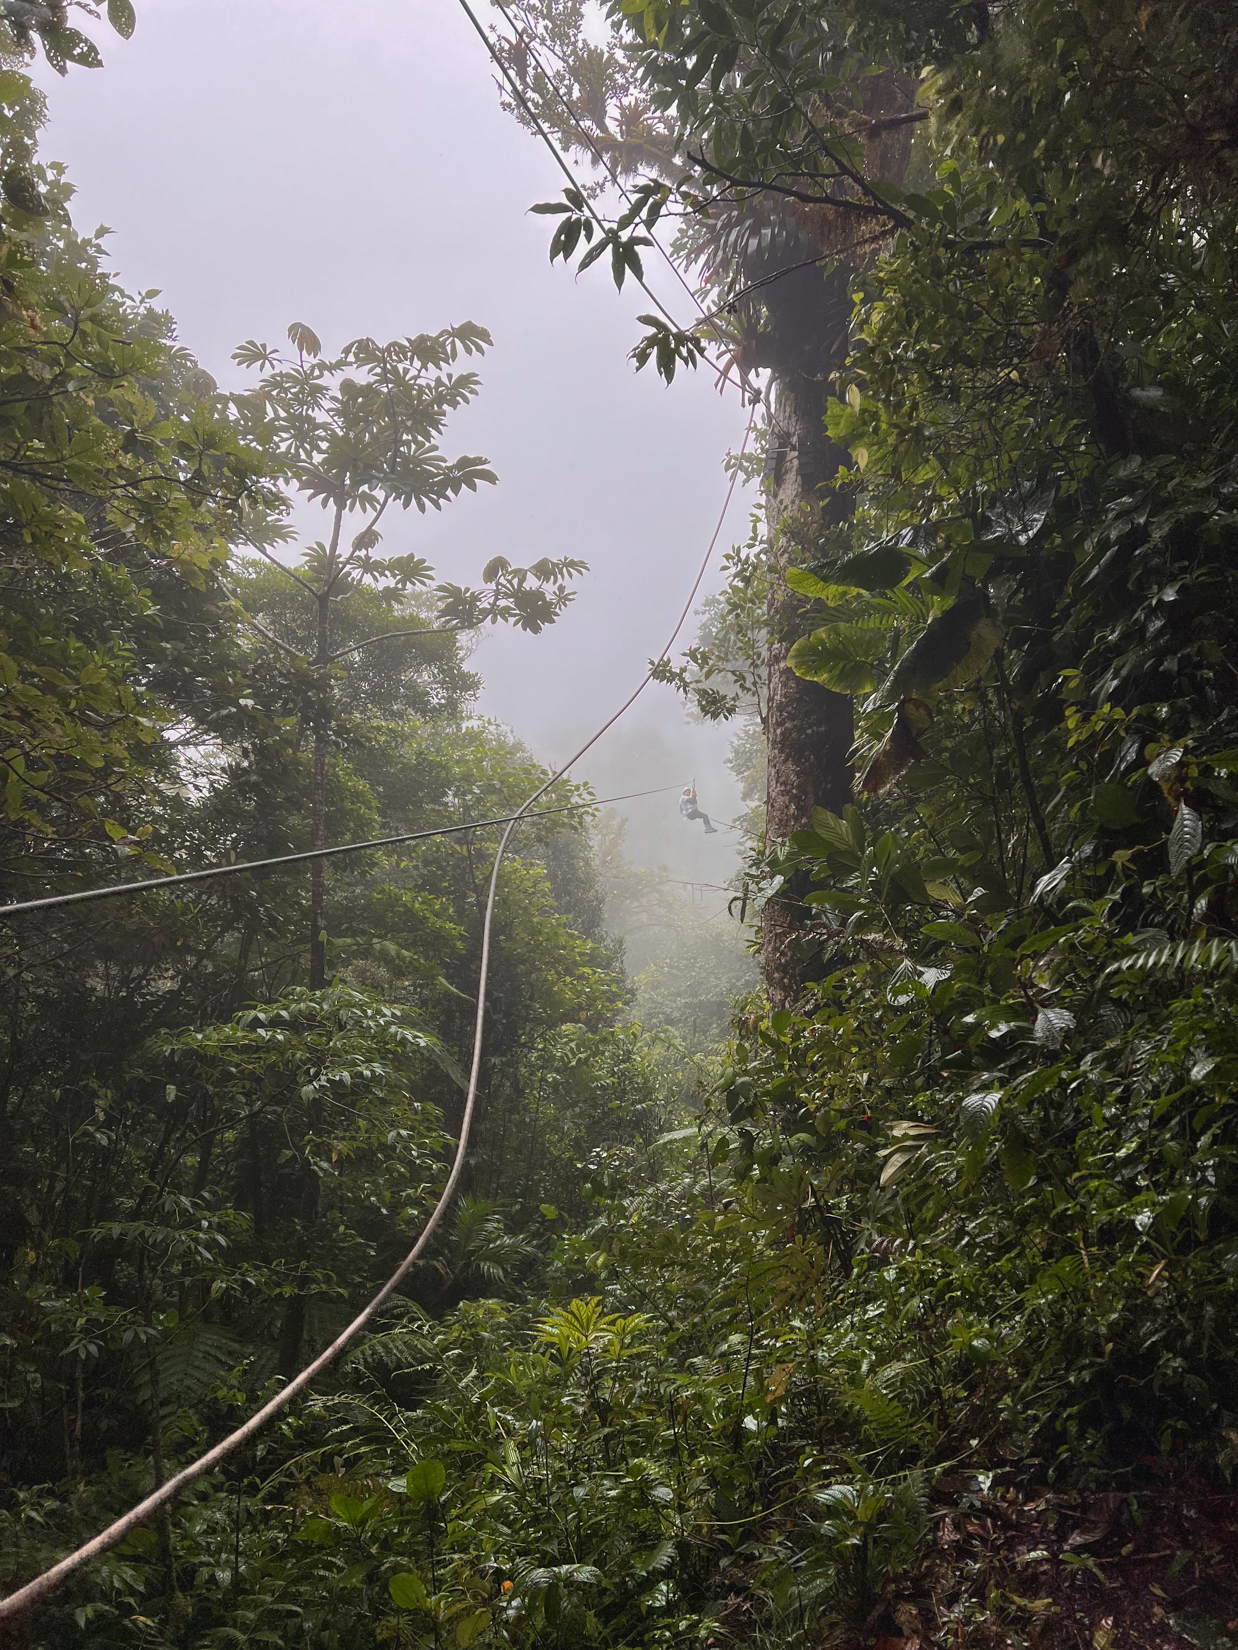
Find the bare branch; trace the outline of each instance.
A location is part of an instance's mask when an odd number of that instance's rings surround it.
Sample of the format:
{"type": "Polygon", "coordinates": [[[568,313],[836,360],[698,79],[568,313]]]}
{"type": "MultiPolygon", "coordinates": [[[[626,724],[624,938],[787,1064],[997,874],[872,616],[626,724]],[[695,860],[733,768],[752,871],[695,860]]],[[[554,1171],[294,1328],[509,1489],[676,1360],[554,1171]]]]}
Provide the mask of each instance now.
{"type": "Polygon", "coordinates": [[[301,650],[285,642],[248,612],[244,612],[243,616],[245,621],[256,629],[266,638],[287,653],[295,657],[308,658],[308,654],[301,650]]]}
{"type": "Polygon", "coordinates": [[[471,624],[460,624],[433,628],[402,630],[380,634],[330,655],[326,662],[331,664],[342,658],[382,641],[406,637],[429,636],[447,634],[460,634],[466,631],[479,628],[492,610],[488,610],[471,624]]]}
{"type": "Polygon", "coordinates": [[[771,192],[809,204],[836,207],[861,216],[898,219],[902,216],[893,207],[879,207],[850,199],[830,195],[814,194],[775,183],[741,178],[727,172],[688,150],[688,159],[704,171],[737,187],[760,192],[771,192]]]}
{"type": "Polygon", "coordinates": [[[319,593],[311,584],[272,555],[260,545],[247,538],[246,542],[275,568],[297,582],[317,601],[319,593]]]}

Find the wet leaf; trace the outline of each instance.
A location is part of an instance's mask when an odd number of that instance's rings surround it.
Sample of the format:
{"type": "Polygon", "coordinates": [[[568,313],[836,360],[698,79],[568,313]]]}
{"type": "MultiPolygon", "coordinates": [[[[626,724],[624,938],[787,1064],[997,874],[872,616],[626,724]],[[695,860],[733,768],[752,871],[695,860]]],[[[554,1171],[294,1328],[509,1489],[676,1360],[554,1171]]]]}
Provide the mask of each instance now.
{"type": "Polygon", "coordinates": [[[789,651],[788,662],[795,673],[804,679],[816,681],[834,691],[854,695],[870,693],[879,679],[875,666],[887,649],[887,634],[880,629],[836,622],[798,640],[789,651]]]}
{"type": "Polygon", "coordinates": [[[1148,776],[1158,783],[1162,783],[1171,777],[1183,757],[1182,747],[1170,747],[1157,755],[1148,766],[1148,776]]]}
{"type": "Polygon", "coordinates": [[[962,597],[943,613],[932,619],[895,667],[882,691],[885,699],[921,694],[936,688],[961,687],[983,672],[1001,642],[1002,634],[997,622],[987,611],[983,595],[977,591],[962,597]]]}
{"type": "Polygon", "coordinates": [[[398,1608],[406,1610],[424,1610],[428,1608],[428,1597],[425,1586],[419,1577],[412,1573],[404,1572],[391,1577],[388,1583],[389,1595],[398,1608]]]}
{"type": "Polygon", "coordinates": [[[966,1096],[960,1105],[960,1121],[964,1137],[971,1139],[981,1138],[987,1131],[1001,1097],[1001,1091],[987,1091],[966,1096]]]}
{"type": "Polygon", "coordinates": [[[445,1486],[446,1476],[443,1464],[436,1459],[427,1459],[411,1467],[407,1476],[407,1494],[415,1500],[426,1501],[437,1500],[441,1495],[445,1486]]]}
{"type": "Polygon", "coordinates": [[[1033,1030],[1033,1038],[1040,1045],[1047,1048],[1056,1048],[1060,1047],[1066,1035],[1076,1024],[1075,1016],[1069,1011],[1061,1008],[1047,1007],[1040,1009],[1033,1030]]]}
{"type": "Polygon", "coordinates": [[[1192,858],[1200,852],[1203,842],[1202,822],[1198,813],[1185,802],[1180,802],[1169,834],[1168,849],[1170,870],[1175,875],[1181,874],[1192,858]]]}

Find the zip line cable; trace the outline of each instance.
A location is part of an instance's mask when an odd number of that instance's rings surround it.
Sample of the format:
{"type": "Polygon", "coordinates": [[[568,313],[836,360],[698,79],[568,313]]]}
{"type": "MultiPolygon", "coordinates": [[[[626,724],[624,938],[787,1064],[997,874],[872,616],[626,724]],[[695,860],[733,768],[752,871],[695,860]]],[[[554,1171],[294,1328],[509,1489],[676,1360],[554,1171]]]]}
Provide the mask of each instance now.
{"type": "MultiPolygon", "coordinates": [[[[513,97],[523,110],[560,169],[585,205],[591,218],[605,235],[606,224],[588,197],[551,135],[524,95],[510,67],[504,60],[467,0],[458,1],[482,41],[491,59],[502,75],[513,97]]],[[[678,267],[654,235],[650,234],[651,241],[669,265],[701,314],[722,337],[715,317],[709,315],[678,267]]],[[[555,83],[538,61],[544,77],[608,172],[613,177],[600,152],[555,83]]],[[[674,316],[643,278],[633,271],[633,277],[672,328],[679,330],[674,316]]],[[[732,378],[724,366],[720,369],[722,380],[736,385],[745,399],[747,393],[743,384],[732,378]]],[[[500,0],[495,0],[509,24],[515,27],[500,0]]],[[[625,198],[631,200],[622,184],[615,179],[616,185],[625,198]]]]}
{"type": "MultiPolygon", "coordinates": [[[[405,1259],[342,1333],[251,1417],[195,1461],[171,1477],[120,1518],[20,1589],[0,1601],[0,1625],[27,1615],[71,1575],[124,1539],[129,1533],[261,1431],[267,1422],[291,1404],[355,1339],[399,1287],[421,1257],[449,1207],[464,1166],[474,1116],[480,1074],[493,916],[500,865],[514,830],[537,801],[585,755],[630,708],[652,680],[654,669],[668,656],[688,618],[724,524],[738,479],[738,468],[732,473],[718,520],[683,609],[663,649],[627,700],[558,771],[543,783],[507,822],[493,862],[484,916],[471,1067],[458,1144],[447,1181],[417,1241],[405,1259]]],[[[757,413],[752,407],[740,452],[746,451],[757,413]]],[[[307,857],[322,857],[322,850],[307,857]]]]}
{"type": "MultiPolygon", "coordinates": [[[[485,46],[489,55],[502,74],[513,96],[527,115],[537,133],[571,186],[580,195],[597,226],[605,232],[604,222],[585,194],[579,182],[550,134],[525,97],[510,69],[498,52],[467,0],[458,1],[485,46]]],[[[640,275],[633,272],[633,277],[672,327],[676,326],[675,318],[640,275]]]]}
{"type": "MultiPolygon", "coordinates": [[[[624,199],[631,205],[631,195],[617,174],[613,171],[603,152],[571,103],[531,46],[528,54],[534,66],[539,70],[556,99],[562,107],[624,199]]],[[[721,343],[728,341],[716,321],[725,306],[708,313],[698,294],[684,275],[678,264],[651,229],[646,226],[650,240],[705,321],[711,324],[721,343]]],[[[525,33],[514,21],[503,0],[492,0],[517,37],[525,33]]],[[[491,58],[500,61],[488,42],[491,58]]],[[[727,382],[734,382],[726,374],[727,382]]]]}
{"type": "Polygon", "coordinates": [[[519,814],[309,850],[253,861],[228,863],[193,871],[42,898],[0,906],[0,920],[23,913],[114,897],[235,874],[369,850],[507,824],[521,818],[540,818],[602,806],[609,803],[666,793],[679,787],[672,785],[650,790],[569,804],[528,814],[519,814]]]}

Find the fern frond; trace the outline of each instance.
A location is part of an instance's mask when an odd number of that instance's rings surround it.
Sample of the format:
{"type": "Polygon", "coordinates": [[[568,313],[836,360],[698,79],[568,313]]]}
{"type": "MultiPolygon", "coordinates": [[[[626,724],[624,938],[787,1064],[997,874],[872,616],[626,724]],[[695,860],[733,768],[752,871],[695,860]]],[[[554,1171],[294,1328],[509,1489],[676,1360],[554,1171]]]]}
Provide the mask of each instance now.
{"type": "Polygon", "coordinates": [[[1142,975],[1162,971],[1202,971],[1228,973],[1238,969],[1238,941],[1215,938],[1208,940],[1181,941],[1177,943],[1144,947],[1110,965],[1105,975],[1122,974],[1142,975]]]}

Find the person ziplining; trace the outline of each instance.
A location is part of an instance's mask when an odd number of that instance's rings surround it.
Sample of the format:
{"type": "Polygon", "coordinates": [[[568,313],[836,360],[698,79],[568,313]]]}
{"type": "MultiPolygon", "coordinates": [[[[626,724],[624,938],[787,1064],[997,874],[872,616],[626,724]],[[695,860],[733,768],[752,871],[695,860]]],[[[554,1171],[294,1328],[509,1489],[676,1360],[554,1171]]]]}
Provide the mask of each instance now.
{"type": "Polygon", "coordinates": [[[681,814],[685,819],[692,820],[700,819],[704,821],[704,834],[717,834],[717,829],[713,825],[709,816],[698,808],[695,785],[694,781],[689,787],[685,787],[682,793],[679,806],[681,814]]]}

